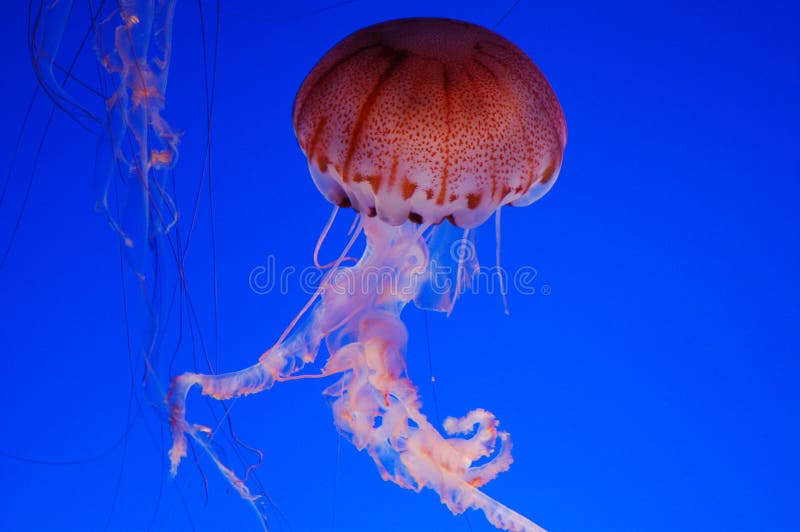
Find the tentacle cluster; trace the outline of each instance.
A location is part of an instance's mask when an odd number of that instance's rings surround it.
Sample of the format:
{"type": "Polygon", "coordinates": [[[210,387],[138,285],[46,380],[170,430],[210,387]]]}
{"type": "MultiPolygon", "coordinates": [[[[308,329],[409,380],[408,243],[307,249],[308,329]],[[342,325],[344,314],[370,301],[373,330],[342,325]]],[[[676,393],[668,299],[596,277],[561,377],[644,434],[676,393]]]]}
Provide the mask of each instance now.
{"type": "MultiPolygon", "coordinates": [[[[183,374],[173,380],[168,399],[173,441],[170,457],[173,475],[187,450],[186,433],[199,441],[211,432],[207,428],[187,423],[185,400],[190,388],[198,384],[203,394],[222,400],[254,393],[270,388],[276,381],[339,375],[339,379],[323,392],[331,398],[335,424],[341,433],[372,457],[383,479],[412,490],[433,489],[452,512],[459,513],[468,508],[481,509],[493,525],[508,530],[542,530],[530,521],[477,490],[512,464],[510,435],[498,430],[498,420],[490,413],[479,408],[460,418],[446,418],[442,436],[421,412],[421,402],[416,388],[408,378],[403,355],[408,334],[399,314],[407,302],[414,300],[429,277],[427,270],[429,253],[423,228],[410,223],[395,228],[373,217],[362,220],[368,243],[363,257],[355,266],[339,269],[325,280],[319,298],[292,333],[264,354],[255,365],[242,370],[222,375],[183,374]],[[304,365],[314,361],[323,342],[330,355],[320,374],[298,374],[304,365]]],[[[246,485],[217,460],[218,467],[244,498],[253,499],[246,485]]],[[[441,295],[442,301],[452,301],[449,293],[441,295]]]]}

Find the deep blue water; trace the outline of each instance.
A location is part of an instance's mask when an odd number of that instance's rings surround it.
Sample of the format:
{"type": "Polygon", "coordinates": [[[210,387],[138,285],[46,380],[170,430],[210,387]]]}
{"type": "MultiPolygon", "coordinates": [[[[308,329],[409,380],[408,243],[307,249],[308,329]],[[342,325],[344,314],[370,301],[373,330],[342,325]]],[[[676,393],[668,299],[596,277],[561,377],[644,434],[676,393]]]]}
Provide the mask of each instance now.
{"type": "MultiPolygon", "coordinates": [[[[208,186],[203,187],[187,265],[187,277],[204,340],[225,371],[250,365],[276,338],[307,299],[292,276],[286,293],[258,294],[248,282],[252,272],[274,258],[277,268],[305,268],[330,209],[311,181],[293,134],[289,113],[296,89],[315,61],[342,36],[371,23],[406,16],[448,16],[492,27],[526,51],[550,80],[567,118],[568,140],[562,173],[550,194],[529,208],[503,210],[502,261],[507,270],[535,269],[534,295],[510,291],[508,317],[497,293],[464,296],[450,317],[407,308],[404,315],[409,331],[408,368],[431,419],[483,407],[495,413],[514,441],[515,463],[485,491],[551,531],[799,531],[800,298],[800,103],[800,11],[790,2],[682,2],[654,5],[638,2],[522,2],[504,2],[293,2],[282,5],[224,1],[219,20],[218,57],[211,139],[217,305],[215,319],[208,186]]],[[[118,239],[95,209],[92,178],[96,139],[59,111],[46,129],[52,105],[41,94],[34,103],[0,211],[0,253],[5,250],[24,198],[39,141],[46,134],[17,236],[0,273],[0,403],[2,409],[0,529],[259,529],[257,519],[204,456],[184,462],[174,482],[165,472],[167,433],[130,373],[141,376],[140,360],[129,360],[118,239]]],[[[239,437],[265,454],[257,474],[272,502],[266,513],[273,530],[489,530],[481,514],[453,517],[429,490],[412,494],[380,479],[371,460],[337,435],[321,392],[325,382],[291,382],[236,402],[230,414],[239,437]]],[[[165,116],[183,135],[175,179],[183,204],[191,207],[204,166],[205,114],[201,27],[196,3],[178,1],[165,116]]],[[[0,157],[4,179],[35,83],[26,48],[26,7],[9,1],[0,28],[5,60],[0,157]]],[[[86,25],[81,2],[62,48],[69,58],[86,25]]],[[[170,329],[187,331],[175,372],[192,369],[189,319],[170,329]]],[[[344,244],[349,217],[338,222],[322,253],[333,256],[344,244]]],[[[477,234],[480,257],[491,266],[494,260],[493,226],[477,234]]],[[[76,65],[76,76],[96,81],[95,56],[87,49],[76,65]]],[[[213,3],[203,4],[207,35],[215,22],[213,3]]],[[[74,89],[75,97],[99,108],[90,91],[74,89]]],[[[203,400],[193,397],[198,417],[203,415],[203,400]]]]}

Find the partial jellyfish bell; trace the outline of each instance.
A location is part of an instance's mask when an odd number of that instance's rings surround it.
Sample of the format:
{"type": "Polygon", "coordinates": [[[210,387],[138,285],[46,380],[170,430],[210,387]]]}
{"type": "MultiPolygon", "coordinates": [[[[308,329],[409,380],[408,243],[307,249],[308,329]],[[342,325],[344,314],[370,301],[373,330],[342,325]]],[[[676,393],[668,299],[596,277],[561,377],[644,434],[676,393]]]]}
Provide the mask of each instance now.
{"type": "MultiPolygon", "coordinates": [[[[169,454],[174,475],[187,450],[187,434],[210,454],[233,487],[263,516],[246,483],[215,456],[208,443],[214,431],[186,421],[186,395],[197,384],[204,395],[222,400],[264,391],[278,381],[338,376],[323,393],[331,398],[334,422],[341,433],[373,459],[383,479],[412,490],[433,489],[453,513],[479,508],[493,525],[504,530],[542,530],[536,524],[483,493],[479,488],[509,468],[512,461],[510,438],[491,413],[479,408],[460,418],[446,418],[443,436],[421,412],[421,401],[406,372],[404,354],[408,333],[399,315],[410,300],[427,308],[450,311],[459,288],[439,283],[432,267],[443,249],[451,249],[453,231],[460,239],[505,204],[528,205],[548,191],[558,176],[567,135],[564,119],[553,91],[539,70],[517,46],[483,27],[453,20],[421,18],[389,21],[356,32],[337,44],[317,63],[299,89],[293,109],[294,128],[316,184],[325,197],[337,206],[351,206],[362,215],[356,232],[322,280],[316,293],[275,343],[254,365],[236,372],[217,375],[186,373],[172,380],[168,400],[173,444],[169,454]],[[341,262],[362,231],[366,238],[365,253],[355,265],[344,267],[341,262]],[[323,351],[329,355],[325,364],[302,373],[323,351]]],[[[456,255],[457,272],[474,257],[456,255]]]]}

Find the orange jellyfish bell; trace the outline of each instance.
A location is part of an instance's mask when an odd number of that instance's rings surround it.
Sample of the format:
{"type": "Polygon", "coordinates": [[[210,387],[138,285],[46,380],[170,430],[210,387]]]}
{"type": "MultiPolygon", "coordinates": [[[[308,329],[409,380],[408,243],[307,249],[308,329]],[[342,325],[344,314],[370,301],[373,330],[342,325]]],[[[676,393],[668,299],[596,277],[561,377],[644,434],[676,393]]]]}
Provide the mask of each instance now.
{"type": "Polygon", "coordinates": [[[461,21],[433,18],[413,18],[384,22],[352,33],[326,53],[304,80],[294,102],[293,123],[300,147],[306,156],[315,182],[327,200],[398,226],[407,219],[420,223],[440,223],[445,217],[458,227],[469,228],[482,224],[501,205],[525,206],[545,195],[557,178],[566,141],[566,126],[559,103],[547,80],[523,51],[504,38],[487,29],[461,21]]]}

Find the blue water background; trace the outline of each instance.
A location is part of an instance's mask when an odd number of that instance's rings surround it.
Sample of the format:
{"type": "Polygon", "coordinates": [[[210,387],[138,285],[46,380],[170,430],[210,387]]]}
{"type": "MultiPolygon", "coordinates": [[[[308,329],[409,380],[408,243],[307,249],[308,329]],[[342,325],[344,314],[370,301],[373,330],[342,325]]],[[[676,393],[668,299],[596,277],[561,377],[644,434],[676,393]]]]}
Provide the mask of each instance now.
{"type": "MultiPolygon", "coordinates": [[[[410,332],[407,361],[429,415],[461,415],[478,406],[494,412],[513,438],[515,463],[485,491],[552,531],[800,531],[798,387],[800,343],[800,103],[800,12],[793,2],[521,2],[503,19],[512,2],[429,1],[324,3],[299,0],[291,3],[223,2],[212,140],[220,360],[223,370],[247,366],[275,340],[307,298],[295,283],[287,293],[255,294],[248,282],[249,274],[273,255],[279,267],[305,268],[330,208],[310,180],[291,128],[290,111],[295,91],[319,56],[344,35],[371,23],[404,16],[449,16],[493,27],[526,51],[546,74],[560,100],[568,123],[568,144],[560,178],[549,195],[529,208],[503,210],[502,262],[507,269],[535,268],[534,295],[510,291],[508,317],[497,294],[468,295],[450,316],[428,314],[409,307],[404,315],[410,332]],[[428,343],[436,389],[431,388],[428,343]]],[[[0,525],[2,529],[254,530],[259,522],[206,459],[199,459],[209,484],[207,503],[201,475],[191,462],[184,463],[175,482],[164,475],[164,428],[144,411],[126,434],[130,381],[117,238],[94,208],[91,177],[96,139],[58,113],[45,143],[17,238],[0,276],[0,525]]],[[[267,513],[274,530],[489,530],[481,514],[453,517],[429,490],[416,494],[380,480],[371,459],[337,436],[319,381],[292,382],[237,402],[231,415],[240,437],[266,454],[259,475],[274,504],[267,513]]],[[[205,114],[197,5],[179,0],[165,116],[184,134],[175,178],[187,195],[193,194],[203,165],[205,114]]],[[[35,80],[26,54],[24,2],[7,2],[0,23],[4,68],[0,162],[5,173],[35,80]]],[[[208,207],[204,194],[187,269],[203,332],[214,339],[208,207]]],[[[50,107],[41,97],[35,105],[0,219],[4,248],[17,215],[50,107]]],[[[491,266],[495,247],[491,227],[477,235],[482,260],[491,266]]],[[[343,245],[347,220],[340,222],[322,254],[333,256],[343,245]]],[[[93,57],[87,53],[77,69],[94,74],[93,57]]]]}

